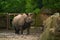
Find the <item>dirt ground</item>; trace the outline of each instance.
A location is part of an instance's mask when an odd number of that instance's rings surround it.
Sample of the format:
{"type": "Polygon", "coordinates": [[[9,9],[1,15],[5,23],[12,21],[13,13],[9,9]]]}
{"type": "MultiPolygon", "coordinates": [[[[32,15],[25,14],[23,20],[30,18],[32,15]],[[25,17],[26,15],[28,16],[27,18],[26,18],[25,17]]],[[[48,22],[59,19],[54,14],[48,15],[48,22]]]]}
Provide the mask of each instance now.
{"type": "Polygon", "coordinates": [[[40,32],[41,34],[40,28],[35,28],[30,30],[30,34],[29,35],[25,34],[27,33],[26,30],[25,30],[23,35],[19,34],[20,35],[15,34],[14,31],[10,30],[0,30],[0,40],[39,40],[40,32]]]}
{"type": "Polygon", "coordinates": [[[0,40],[38,40],[39,37],[36,35],[17,35],[13,33],[14,34],[10,33],[1,33],[0,40]],[[4,35],[3,36],[3,34],[4,34],[4,35]]]}

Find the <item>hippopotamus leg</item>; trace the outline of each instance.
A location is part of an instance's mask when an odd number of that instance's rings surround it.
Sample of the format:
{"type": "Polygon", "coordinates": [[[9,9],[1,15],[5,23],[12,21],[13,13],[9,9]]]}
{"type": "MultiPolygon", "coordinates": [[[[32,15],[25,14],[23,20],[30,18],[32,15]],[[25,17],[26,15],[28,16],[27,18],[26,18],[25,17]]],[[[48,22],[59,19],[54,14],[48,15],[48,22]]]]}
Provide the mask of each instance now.
{"type": "Polygon", "coordinates": [[[25,22],[23,26],[22,24],[21,33],[22,35],[23,33],[23,32],[26,28],[27,30],[27,34],[29,34],[30,24],[31,23],[27,23],[25,22]]]}
{"type": "Polygon", "coordinates": [[[15,27],[15,33],[18,34],[19,34],[20,29],[15,27]]]}
{"type": "Polygon", "coordinates": [[[21,34],[23,34],[23,28],[21,28],[21,34]]]}
{"type": "Polygon", "coordinates": [[[30,27],[28,27],[27,30],[27,34],[31,33],[30,32],[30,27]]]}
{"type": "Polygon", "coordinates": [[[31,33],[30,32],[30,23],[25,22],[23,26],[23,30],[27,29],[27,34],[31,33]]]}

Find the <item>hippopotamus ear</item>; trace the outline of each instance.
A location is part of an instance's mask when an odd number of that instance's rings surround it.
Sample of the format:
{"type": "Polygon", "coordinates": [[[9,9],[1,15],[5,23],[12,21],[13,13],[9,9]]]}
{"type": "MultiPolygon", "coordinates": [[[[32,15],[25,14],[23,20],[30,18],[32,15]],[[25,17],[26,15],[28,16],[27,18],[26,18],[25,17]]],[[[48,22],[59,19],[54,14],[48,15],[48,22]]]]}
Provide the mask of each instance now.
{"type": "Polygon", "coordinates": [[[33,17],[33,14],[32,13],[28,13],[28,16],[33,17]]]}
{"type": "Polygon", "coordinates": [[[28,15],[28,13],[25,14],[28,15]]]}
{"type": "Polygon", "coordinates": [[[28,13],[28,15],[32,15],[32,13],[28,13]]]}

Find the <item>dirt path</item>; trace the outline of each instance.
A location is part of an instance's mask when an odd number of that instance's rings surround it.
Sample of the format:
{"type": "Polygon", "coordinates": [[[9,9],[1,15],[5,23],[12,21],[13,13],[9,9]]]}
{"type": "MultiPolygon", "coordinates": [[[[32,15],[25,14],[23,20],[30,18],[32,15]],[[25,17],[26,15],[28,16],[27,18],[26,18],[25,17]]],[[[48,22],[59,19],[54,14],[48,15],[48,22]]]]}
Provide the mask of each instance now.
{"type": "Polygon", "coordinates": [[[38,34],[34,35],[36,34],[32,34],[26,35],[27,34],[21,35],[17,35],[14,33],[0,33],[0,40],[38,40],[39,39],[39,35],[38,34]]]}
{"type": "Polygon", "coordinates": [[[14,32],[5,30],[6,31],[2,30],[4,31],[0,31],[0,40],[39,40],[40,33],[40,29],[38,28],[39,29],[35,28],[37,29],[30,30],[30,34],[28,35],[26,35],[26,30],[23,35],[19,34],[20,35],[16,35],[14,32]]]}

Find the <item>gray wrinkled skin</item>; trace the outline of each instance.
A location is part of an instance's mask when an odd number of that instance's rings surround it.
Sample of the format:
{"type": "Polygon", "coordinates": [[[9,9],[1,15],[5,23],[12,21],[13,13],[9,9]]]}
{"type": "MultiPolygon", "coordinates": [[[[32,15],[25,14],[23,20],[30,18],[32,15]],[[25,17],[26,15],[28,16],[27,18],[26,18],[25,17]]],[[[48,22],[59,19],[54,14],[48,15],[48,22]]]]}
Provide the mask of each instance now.
{"type": "Polygon", "coordinates": [[[22,35],[23,33],[23,32],[26,28],[27,30],[27,34],[29,34],[30,24],[31,26],[32,20],[32,18],[29,13],[29,15],[24,14],[20,14],[16,16],[13,18],[12,24],[15,30],[15,33],[18,34],[19,34],[19,32],[20,30],[22,35]]]}

